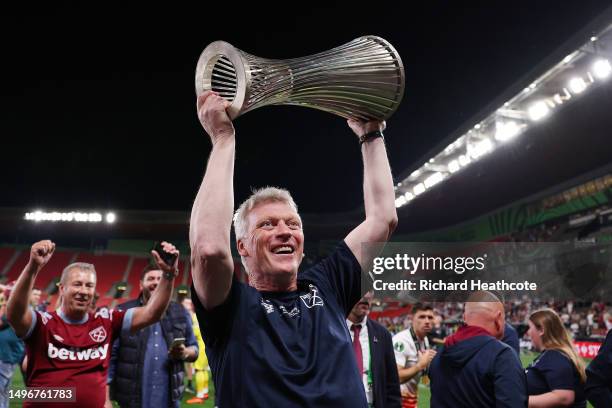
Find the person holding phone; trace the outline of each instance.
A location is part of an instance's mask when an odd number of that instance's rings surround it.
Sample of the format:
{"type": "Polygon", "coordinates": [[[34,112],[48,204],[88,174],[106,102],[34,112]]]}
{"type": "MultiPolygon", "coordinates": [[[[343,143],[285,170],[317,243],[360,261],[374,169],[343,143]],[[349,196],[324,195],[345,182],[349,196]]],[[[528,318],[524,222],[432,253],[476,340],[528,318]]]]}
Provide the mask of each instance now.
{"type": "MultiPolygon", "coordinates": [[[[117,401],[121,407],[179,407],[184,389],[184,362],[192,362],[197,359],[199,351],[196,339],[194,335],[191,318],[184,308],[178,303],[171,301],[162,319],[157,323],[134,334],[125,333],[113,344],[108,379],[109,389],[107,400],[107,407],[111,406],[111,399],[117,401]]],[[[140,293],[138,297],[118,306],[119,310],[126,310],[146,304],[156,290],[162,278],[162,271],[150,264],[142,271],[140,281],[140,293]]],[[[178,252],[170,253],[160,253],[160,257],[167,262],[175,263],[178,252]]]]}
{"type": "MultiPolygon", "coordinates": [[[[30,293],[38,275],[53,256],[56,247],[54,242],[46,239],[33,244],[30,250],[29,259],[13,288],[7,304],[7,319],[18,337],[22,338],[26,346],[27,366],[27,378],[25,382],[29,387],[44,387],[48,390],[63,387],[65,392],[59,395],[62,400],[52,403],[55,408],[98,408],[104,405],[106,400],[105,384],[109,363],[111,344],[121,335],[138,332],[142,329],[159,321],[165,313],[173,291],[174,281],[178,271],[176,263],[168,266],[154,249],[151,253],[163,278],[146,304],[126,311],[114,309],[102,309],[93,314],[89,309],[96,290],[97,276],[94,264],[74,262],[64,268],[59,281],[60,305],[54,312],[35,311],[29,306],[30,293]]],[[[49,401],[24,401],[23,407],[48,407],[49,401]]],[[[164,251],[179,254],[175,247],[168,243],[162,243],[164,251]]]]}

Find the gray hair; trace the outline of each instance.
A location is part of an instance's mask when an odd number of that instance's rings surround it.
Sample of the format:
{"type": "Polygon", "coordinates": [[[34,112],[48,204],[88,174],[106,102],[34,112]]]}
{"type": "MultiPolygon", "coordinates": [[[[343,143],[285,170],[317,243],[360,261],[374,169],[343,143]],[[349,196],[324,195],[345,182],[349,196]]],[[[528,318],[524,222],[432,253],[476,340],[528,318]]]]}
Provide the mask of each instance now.
{"type": "Polygon", "coordinates": [[[71,270],[76,269],[80,269],[81,271],[93,273],[97,280],[97,276],[95,268],[93,264],[82,262],[76,262],[72,263],[65,267],[61,274],[60,283],[65,284],[68,275],[71,270]]]}
{"type": "Polygon", "coordinates": [[[251,196],[241,204],[234,214],[233,220],[236,239],[243,239],[246,235],[248,227],[247,218],[250,211],[259,204],[266,202],[282,202],[291,206],[296,212],[298,211],[297,206],[288,190],[276,187],[268,186],[258,189],[254,189],[251,196]]]}

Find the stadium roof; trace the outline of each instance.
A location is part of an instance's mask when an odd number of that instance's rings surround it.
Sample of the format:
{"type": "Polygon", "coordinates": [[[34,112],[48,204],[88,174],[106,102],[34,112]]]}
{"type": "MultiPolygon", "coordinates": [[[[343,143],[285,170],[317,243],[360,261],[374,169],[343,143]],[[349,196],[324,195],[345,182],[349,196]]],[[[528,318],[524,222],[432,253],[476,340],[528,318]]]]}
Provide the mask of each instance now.
{"type": "MultiPolygon", "coordinates": [[[[529,130],[542,125],[542,121],[555,120],[554,114],[567,114],[562,108],[575,103],[589,103],[583,96],[599,87],[610,87],[612,83],[612,13],[607,13],[595,20],[539,65],[529,74],[522,78],[483,110],[486,116],[481,112],[444,140],[408,172],[407,176],[402,176],[396,186],[396,207],[408,205],[428,190],[450,178],[463,176],[462,170],[487,155],[494,154],[519,137],[528,137],[529,130]]],[[[522,165],[527,167],[531,164],[527,162],[522,165]]]]}
{"type": "Polygon", "coordinates": [[[612,170],[612,145],[610,141],[612,94],[612,13],[609,9],[577,34],[472,118],[441,142],[411,168],[404,172],[396,187],[396,203],[401,217],[400,232],[412,232],[434,229],[458,223],[544,191],[551,193],[608,173],[612,170]]]}

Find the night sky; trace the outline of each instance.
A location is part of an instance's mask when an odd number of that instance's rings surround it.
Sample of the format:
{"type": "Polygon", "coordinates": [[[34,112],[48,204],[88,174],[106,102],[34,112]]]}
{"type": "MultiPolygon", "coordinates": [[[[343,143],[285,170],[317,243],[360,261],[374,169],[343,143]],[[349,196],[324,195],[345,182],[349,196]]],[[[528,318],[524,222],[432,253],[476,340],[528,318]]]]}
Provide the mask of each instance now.
{"type": "MultiPolygon", "coordinates": [[[[405,95],[400,108],[388,122],[386,138],[395,177],[412,165],[442,139],[456,129],[606,9],[610,1],[537,1],[480,4],[464,1],[431,1],[417,7],[408,2],[398,10],[400,2],[374,2],[378,8],[369,10],[352,2],[315,7],[306,2],[277,4],[224,2],[216,8],[166,7],[33,9],[5,10],[0,18],[2,40],[2,145],[0,161],[0,207],[36,208],[189,210],[198,187],[210,149],[210,141],[200,126],[195,113],[194,71],[199,54],[213,40],[224,40],[249,53],[270,58],[300,57],[330,49],[362,35],[371,34],[385,38],[400,52],[406,72],[405,95]]],[[[276,185],[289,188],[303,213],[351,211],[361,205],[361,161],[357,140],[342,118],[314,110],[295,107],[267,107],[250,112],[237,119],[236,201],[242,201],[253,186],[276,185]]]]}

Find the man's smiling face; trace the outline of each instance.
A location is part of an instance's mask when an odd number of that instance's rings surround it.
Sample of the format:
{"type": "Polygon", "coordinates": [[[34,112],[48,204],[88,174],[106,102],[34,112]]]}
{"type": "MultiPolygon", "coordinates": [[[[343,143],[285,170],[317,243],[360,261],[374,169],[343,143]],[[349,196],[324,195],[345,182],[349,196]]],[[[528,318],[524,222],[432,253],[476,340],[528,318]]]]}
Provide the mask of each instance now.
{"type": "Polygon", "coordinates": [[[238,241],[238,249],[246,264],[250,274],[267,276],[279,274],[283,275],[290,274],[297,277],[297,272],[303,256],[303,246],[304,238],[301,220],[298,213],[287,203],[279,201],[267,201],[255,206],[247,215],[247,235],[238,241]]]}

